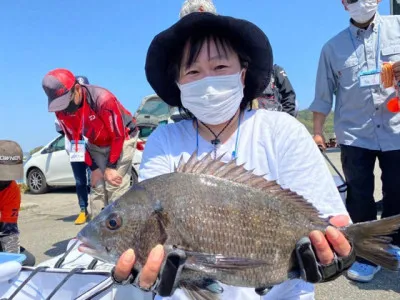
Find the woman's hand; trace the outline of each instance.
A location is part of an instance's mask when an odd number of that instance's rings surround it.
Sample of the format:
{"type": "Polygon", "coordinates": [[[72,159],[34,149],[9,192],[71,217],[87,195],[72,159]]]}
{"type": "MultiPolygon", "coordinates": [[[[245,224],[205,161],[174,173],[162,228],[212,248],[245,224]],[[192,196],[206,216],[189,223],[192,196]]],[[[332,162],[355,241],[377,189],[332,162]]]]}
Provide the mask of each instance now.
{"type": "MultiPolygon", "coordinates": [[[[143,267],[140,274],[139,282],[140,288],[147,289],[153,285],[156,280],[162,265],[164,257],[164,249],[162,245],[158,245],[152,249],[149,255],[146,263],[143,267]]],[[[122,281],[126,280],[129,276],[135,263],[136,259],[133,249],[129,249],[123,253],[119,259],[116,265],[114,273],[114,278],[118,281],[122,281]]]]}
{"type": "MultiPolygon", "coordinates": [[[[334,252],[340,257],[345,257],[349,255],[351,250],[351,245],[345,237],[340,231],[333,227],[329,226],[326,231],[325,235],[320,231],[312,231],[309,236],[319,261],[323,265],[328,265],[333,261],[334,257],[334,252]],[[330,247],[329,243],[332,245],[333,249],[330,247]]],[[[346,215],[338,215],[330,219],[331,224],[337,227],[343,227],[348,225],[350,221],[349,217],[346,215]]]]}

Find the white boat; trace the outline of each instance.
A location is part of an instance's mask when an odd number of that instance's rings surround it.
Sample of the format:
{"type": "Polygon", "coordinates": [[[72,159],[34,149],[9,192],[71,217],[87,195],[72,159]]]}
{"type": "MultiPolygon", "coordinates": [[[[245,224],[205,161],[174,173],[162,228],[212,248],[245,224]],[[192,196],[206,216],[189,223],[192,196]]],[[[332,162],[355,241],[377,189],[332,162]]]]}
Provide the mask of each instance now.
{"type": "MultiPolygon", "coordinates": [[[[119,285],[114,285],[110,276],[110,272],[113,266],[96,260],[91,256],[82,253],[78,251],[79,242],[73,238],[68,245],[65,253],[42,263],[36,267],[22,267],[18,273],[10,278],[4,279],[0,282],[0,300],[45,300],[49,299],[82,300],[90,299],[99,300],[124,300],[128,299],[143,300],[150,300],[154,298],[153,293],[146,293],[136,288],[132,285],[121,286],[119,285]]],[[[0,278],[3,269],[0,263],[0,278]]]]}

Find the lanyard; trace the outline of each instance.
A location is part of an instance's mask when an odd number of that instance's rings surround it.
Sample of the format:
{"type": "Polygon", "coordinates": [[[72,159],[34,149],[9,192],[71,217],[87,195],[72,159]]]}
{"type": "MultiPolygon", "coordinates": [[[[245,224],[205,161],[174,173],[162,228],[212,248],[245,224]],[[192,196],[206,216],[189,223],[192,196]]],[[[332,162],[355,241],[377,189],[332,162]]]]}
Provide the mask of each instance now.
{"type": "MultiPolygon", "coordinates": [[[[241,116],[242,115],[240,112],[238,119],[238,125],[237,132],[236,136],[235,147],[234,151],[232,151],[232,155],[233,159],[237,158],[238,149],[239,133],[240,132],[241,116]]],[[[196,127],[197,131],[196,140],[196,151],[198,151],[199,145],[199,133],[198,126],[199,128],[198,122],[196,119],[196,127]]],[[[198,153],[197,154],[198,156],[198,153]]]]}
{"type": "Polygon", "coordinates": [[[85,112],[86,100],[86,93],[83,93],[83,97],[82,102],[83,100],[82,109],[80,126],[77,133],[76,132],[75,139],[75,152],[79,151],[78,150],[78,143],[83,133],[84,127],[85,112]]]}
{"type": "MultiPolygon", "coordinates": [[[[379,67],[380,57],[380,24],[378,24],[378,34],[377,38],[376,55],[376,69],[373,71],[380,71],[380,65],[379,67]]],[[[357,52],[357,48],[351,31],[349,26],[348,30],[350,38],[352,42],[355,53],[357,57],[358,63],[359,68],[361,64],[361,62],[360,58],[357,52]]]]}

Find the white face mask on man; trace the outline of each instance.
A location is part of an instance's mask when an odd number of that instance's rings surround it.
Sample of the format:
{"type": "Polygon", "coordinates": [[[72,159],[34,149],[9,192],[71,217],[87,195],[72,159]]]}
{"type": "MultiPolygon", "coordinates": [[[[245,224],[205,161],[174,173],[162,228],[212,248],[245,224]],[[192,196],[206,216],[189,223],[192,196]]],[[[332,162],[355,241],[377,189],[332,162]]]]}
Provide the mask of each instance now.
{"type": "Polygon", "coordinates": [[[351,18],[356,22],[360,24],[362,24],[368,22],[375,14],[377,10],[378,6],[378,1],[376,0],[358,0],[358,1],[354,3],[348,4],[346,6],[351,18]]]}
{"type": "Polygon", "coordinates": [[[221,124],[232,118],[237,111],[244,96],[243,89],[243,85],[241,79],[243,71],[232,75],[214,76],[208,77],[192,82],[185,84],[178,84],[181,94],[182,105],[191,112],[192,112],[197,119],[206,124],[215,125],[221,124]]]}

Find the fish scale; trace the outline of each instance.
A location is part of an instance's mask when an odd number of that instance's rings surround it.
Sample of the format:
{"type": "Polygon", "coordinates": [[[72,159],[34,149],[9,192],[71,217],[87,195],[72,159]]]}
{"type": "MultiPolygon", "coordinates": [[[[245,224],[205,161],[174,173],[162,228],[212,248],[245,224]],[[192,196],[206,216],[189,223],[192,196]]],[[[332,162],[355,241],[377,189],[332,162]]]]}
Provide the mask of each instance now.
{"type": "MultiPolygon", "coordinates": [[[[287,279],[294,266],[291,261],[291,257],[296,241],[310,232],[308,228],[309,218],[304,213],[298,223],[305,226],[297,226],[293,229],[292,215],[279,213],[280,205],[275,205],[269,210],[264,210],[261,206],[265,205],[265,195],[259,190],[250,189],[243,191],[242,185],[233,185],[228,181],[217,178],[204,178],[193,175],[189,179],[187,174],[176,174],[163,179],[163,186],[184,180],[190,182],[194,196],[184,208],[180,208],[179,224],[173,224],[168,231],[169,238],[165,243],[170,244],[191,244],[191,250],[196,252],[221,254],[227,257],[249,257],[266,261],[266,265],[246,270],[238,270],[234,272],[219,272],[218,279],[224,283],[245,286],[256,286],[266,284],[272,285],[287,279]],[[181,231],[180,224],[185,224],[185,231],[191,232],[190,241],[185,240],[186,236],[176,235],[181,231]],[[196,221],[199,217],[207,222],[199,230],[196,221]],[[230,238],[236,247],[231,248],[225,247],[230,238]],[[252,239],[256,239],[259,243],[259,247],[255,248],[252,239]],[[201,199],[200,195],[213,195],[205,199],[201,199]],[[280,219],[277,220],[271,216],[280,214],[280,219]],[[252,217],[253,222],[249,223],[249,216],[252,217]],[[202,204],[195,206],[196,201],[202,204]],[[253,237],[255,232],[257,237],[253,237]]],[[[143,187],[151,194],[156,195],[159,200],[174,197],[174,201],[165,201],[164,207],[165,211],[174,211],[176,206],[184,202],[179,200],[187,197],[187,191],[180,189],[175,190],[173,196],[157,185],[144,183],[143,187]]],[[[276,201],[275,197],[271,197],[270,201],[276,201]]]]}
{"type": "MultiPolygon", "coordinates": [[[[269,287],[300,275],[295,250],[296,242],[314,230],[324,231],[328,224],[325,219],[320,218],[318,211],[301,196],[289,190],[281,188],[277,183],[253,174],[242,166],[237,166],[235,160],[227,163],[211,159],[210,153],[200,161],[194,153],[186,164],[181,160],[175,172],[154,177],[135,185],[124,195],[108,206],[82,229],[78,236],[82,243],[82,251],[108,262],[115,263],[122,253],[129,248],[134,249],[137,259],[135,266],[140,271],[151,249],[158,244],[163,244],[167,252],[176,247],[184,251],[187,258],[180,277],[179,286],[195,299],[217,299],[218,295],[214,294],[205,287],[204,282],[210,279],[219,281],[229,285],[248,287],[269,287]]],[[[381,220],[350,225],[339,229],[352,242],[356,255],[387,268],[394,270],[398,267],[397,259],[387,251],[391,241],[388,236],[400,227],[400,215],[381,220]]]]}

